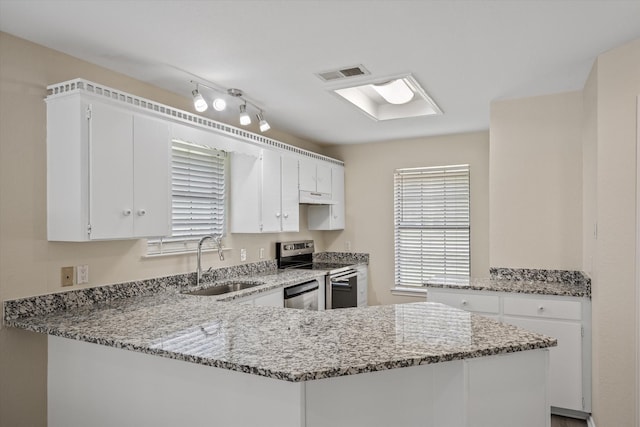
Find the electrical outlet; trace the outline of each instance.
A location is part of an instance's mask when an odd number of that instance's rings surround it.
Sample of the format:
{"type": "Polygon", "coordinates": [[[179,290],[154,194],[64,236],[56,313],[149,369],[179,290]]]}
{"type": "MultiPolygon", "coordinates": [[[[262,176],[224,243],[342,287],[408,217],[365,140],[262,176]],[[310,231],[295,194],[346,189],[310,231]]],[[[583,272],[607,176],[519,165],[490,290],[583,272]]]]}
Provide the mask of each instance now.
{"type": "Polygon", "coordinates": [[[242,261],[246,261],[247,257],[246,249],[242,248],[240,251],[240,260],[242,261]]]}
{"type": "Polygon", "coordinates": [[[264,259],[265,255],[265,250],[264,248],[260,248],[259,251],[259,257],[260,259],[264,259]]]}
{"type": "Polygon", "coordinates": [[[79,284],[85,284],[89,283],[89,269],[88,265],[78,265],[80,266],[76,266],[76,283],[79,284]]]}
{"type": "Polygon", "coordinates": [[[70,286],[74,285],[74,268],[75,267],[72,266],[68,267],[62,267],[61,270],[61,285],[64,286],[70,286]]]}

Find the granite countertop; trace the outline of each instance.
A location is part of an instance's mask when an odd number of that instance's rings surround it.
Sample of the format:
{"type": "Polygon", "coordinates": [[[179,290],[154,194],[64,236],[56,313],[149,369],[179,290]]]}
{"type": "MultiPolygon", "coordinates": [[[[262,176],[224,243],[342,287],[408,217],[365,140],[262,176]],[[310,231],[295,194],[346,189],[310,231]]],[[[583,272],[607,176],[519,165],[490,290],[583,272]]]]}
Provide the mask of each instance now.
{"type": "Polygon", "coordinates": [[[434,279],[426,282],[424,286],[435,288],[445,288],[514,293],[579,297],[586,297],[591,298],[591,280],[581,272],[571,271],[492,268],[488,278],[471,278],[467,280],[451,279],[444,277],[434,279]]]}
{"type": "Polygon", "coordinates": [[[319,275],[314,271],[288,270],[264,272],[233,279],[264,281],[264,285],[220,297],[184,295],[179,288],[167,288],[149,295],[139,295],[28,316],[5,316],[5,323],[12,327],[171,358],[289,381],[303,381],[340,376],[555,346],[557,340],[441,304],[428,302],[320,311],[310,311],[236,304],[230,300],[295,283],[319,275]]]}

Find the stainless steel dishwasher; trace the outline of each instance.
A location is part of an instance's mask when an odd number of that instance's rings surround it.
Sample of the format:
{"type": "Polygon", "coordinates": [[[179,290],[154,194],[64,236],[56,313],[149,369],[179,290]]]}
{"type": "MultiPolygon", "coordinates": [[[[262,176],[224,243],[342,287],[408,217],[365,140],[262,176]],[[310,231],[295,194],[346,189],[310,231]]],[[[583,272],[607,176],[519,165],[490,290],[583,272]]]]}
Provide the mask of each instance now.
{"type": "Polygon", "coordinates": [[[284,304],[285,308],[290,308],[310,310],[318,310],[319,286],[318,280],[314,279],[314,280],[295,285],[284,289],[284,304]]]}

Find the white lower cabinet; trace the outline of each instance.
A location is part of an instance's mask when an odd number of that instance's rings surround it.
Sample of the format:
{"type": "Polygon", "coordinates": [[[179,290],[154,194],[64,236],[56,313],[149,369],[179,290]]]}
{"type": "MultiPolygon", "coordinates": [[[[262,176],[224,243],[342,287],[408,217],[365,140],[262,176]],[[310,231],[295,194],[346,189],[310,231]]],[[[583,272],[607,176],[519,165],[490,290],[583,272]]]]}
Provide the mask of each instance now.
{"type": "Polygon", "coordinates": [[[253,305],[260,306],[280,307],[284,307],[283,289],[280,288],[273,291],[269,291],[262,293],[252,295],[233,301],[239,304],[253,305]]]}
{"type": "Polygon", "coordinates": [[[589,413],[591,409],[591,304],[589,298],[508,293],[485,291],[458,290],[446,288],[428,288],[428,301],[441,303],[489,317],[535,332],[556,338],[559,345],[550,349],[549,364],[549,400],[553,412],[571,415],[573,411],[589,413]]]}
{"type": "Polygon", "coordinates": [[[368,291],[367,293],[368,285],[368,265],[360,265],[356,267],[357,275],[357,293],[358,291],[357,300],[357,307],[366,307],[368,304],[368,291]]]}
{"type": "Polygon", "coordinates": [[[277,289],[276,291],[259,294],[253,299],[254,305],[259,306],[284,307],[283,289],[277,289]]]}

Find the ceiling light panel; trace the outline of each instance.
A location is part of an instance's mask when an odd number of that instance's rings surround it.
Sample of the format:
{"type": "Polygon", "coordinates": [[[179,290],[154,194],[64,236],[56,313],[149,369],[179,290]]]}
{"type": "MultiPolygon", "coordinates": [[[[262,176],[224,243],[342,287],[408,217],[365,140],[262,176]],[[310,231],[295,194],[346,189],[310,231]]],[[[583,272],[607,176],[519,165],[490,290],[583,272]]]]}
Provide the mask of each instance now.
{"type": "Polygon", "coordinates": [[[442,114],[442,111],[415,79],[409,74],[359,84],[355,86],[339,88],[332,90],[338,95],[357,107],[374,120],[386,120],[442,114]]]}

